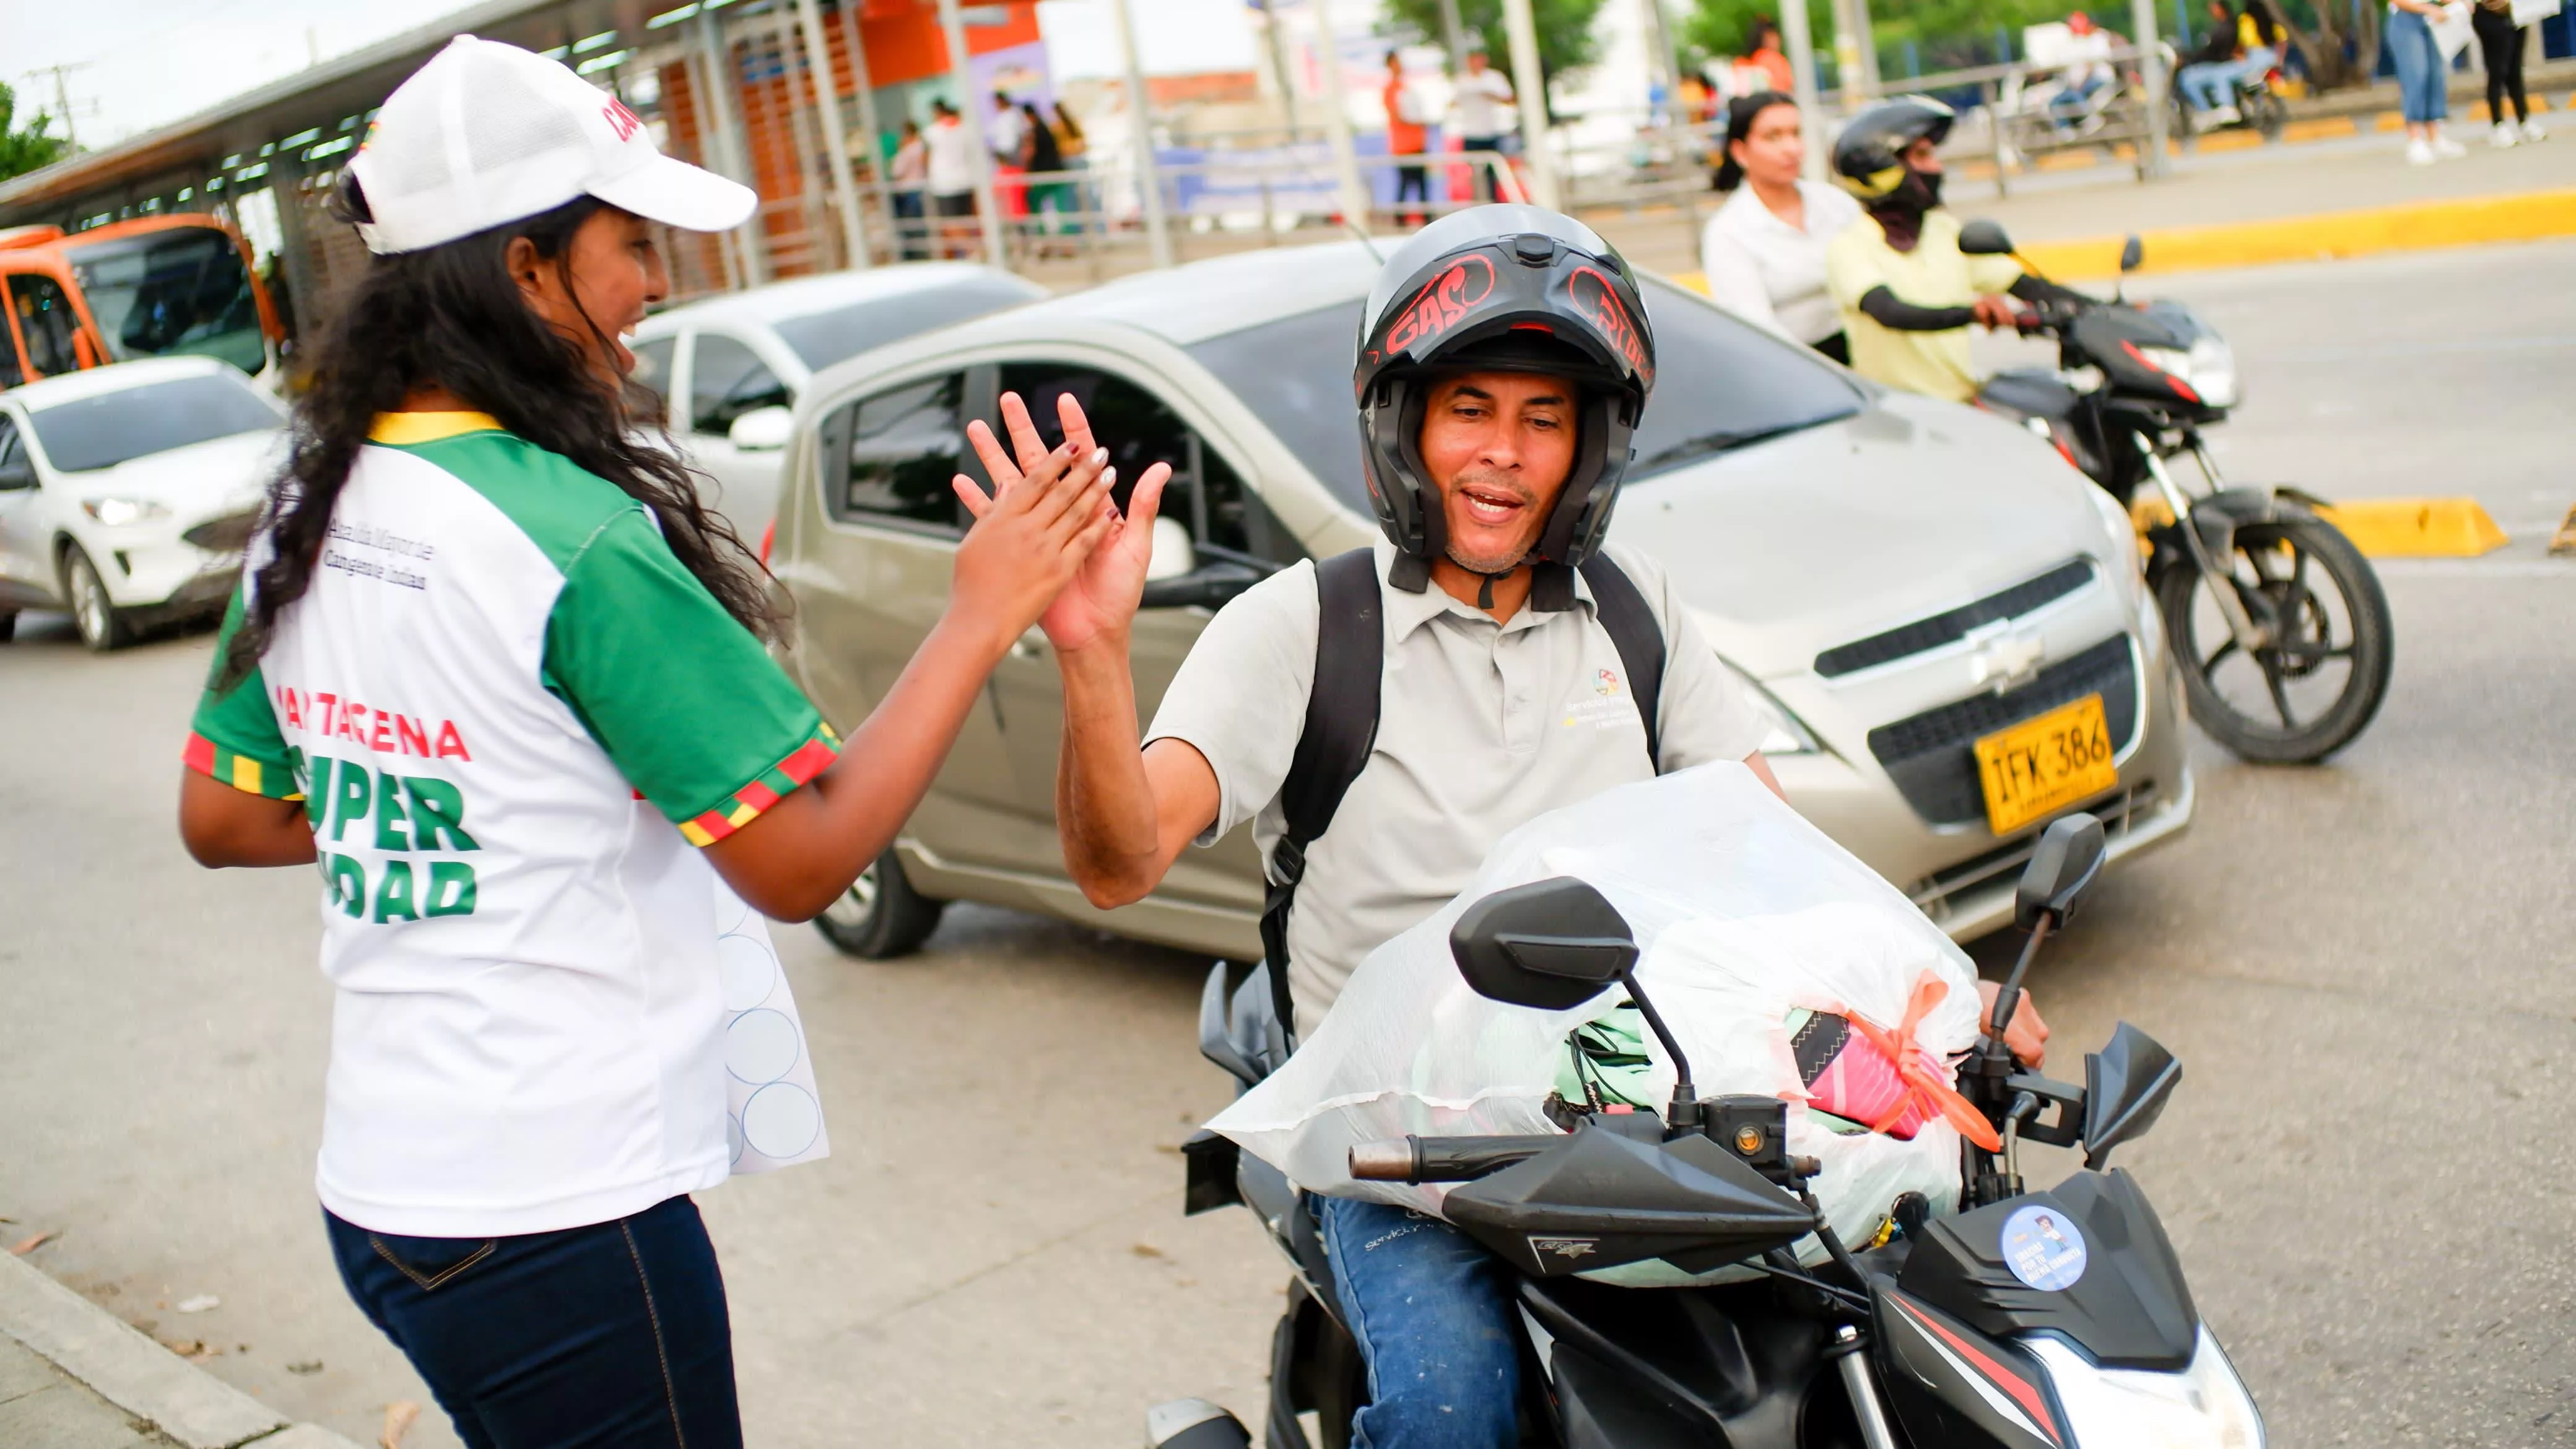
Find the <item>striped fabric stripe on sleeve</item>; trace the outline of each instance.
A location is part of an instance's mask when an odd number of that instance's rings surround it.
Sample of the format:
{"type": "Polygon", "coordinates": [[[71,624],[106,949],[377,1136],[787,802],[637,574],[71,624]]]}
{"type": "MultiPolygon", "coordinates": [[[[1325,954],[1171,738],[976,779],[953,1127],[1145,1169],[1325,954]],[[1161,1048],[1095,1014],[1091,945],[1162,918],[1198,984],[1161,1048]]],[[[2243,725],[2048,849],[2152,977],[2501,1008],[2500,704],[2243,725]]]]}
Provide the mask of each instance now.
{"type": "Polygon", "coordinates": [[[183,764],[193,770],[246,793],[282,800],[301,800],[305,798],[291,772],[282,766],[233,752],[198,734],[190,733],[183,754],[183,764]]]}
{"type": "Polygon", "coordinates": [[[815,731],[803,744],[737,791],[730,801],[677,825],[683,836],[693,845],[706,846],[729,835],[752,820],[791,791],[813,779],[837,757],[840,741],[828,724],[818,723],[815,731]]]}

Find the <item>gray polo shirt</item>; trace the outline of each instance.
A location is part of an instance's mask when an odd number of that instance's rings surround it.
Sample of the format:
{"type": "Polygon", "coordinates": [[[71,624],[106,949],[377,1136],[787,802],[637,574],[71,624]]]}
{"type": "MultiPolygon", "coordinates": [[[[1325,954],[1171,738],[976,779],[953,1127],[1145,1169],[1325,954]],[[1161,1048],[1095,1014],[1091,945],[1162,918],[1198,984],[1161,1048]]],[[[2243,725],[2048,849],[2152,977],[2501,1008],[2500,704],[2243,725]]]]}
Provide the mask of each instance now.
{"type": "MultiPolygon", "coordinates": [[[[1499,837],[1533,817],[1651,775],[1643,730],[1614,641],[1595,620],[1592,594],[1578,576],[1574,609],[1543,613],[1524,607],[1504,624],[1432,587],[1417,595],[1385,584],[1393,547],[1377,545],[1385,634],[1380,720],[1371,755],[1324,834],[1312,844],[1287,927],[1299,1035],[1312,1033],[1360,961],[1378,945],[1436,911],[1463,889],[1499,837]]],[[[1280,795],[1303,725],[1313,673],[1320,610],[1313,564],[1303,562],[1260,583],[1219,610],[1177,672],[1146,739],[1175,738],[1193,745],[1213,767],[1221,791],[1217,817],[1196,843],[1206,847],[1247,819],[1266,863],[1285,828],[1280,795]]],[[[1651,606],[1668,642],[1659,724],[1663,771],[1754,755],[1767,729],[1743,687],[1693,625],[1660,566],[1631,549],[1609,551],[1651,606]]]]}

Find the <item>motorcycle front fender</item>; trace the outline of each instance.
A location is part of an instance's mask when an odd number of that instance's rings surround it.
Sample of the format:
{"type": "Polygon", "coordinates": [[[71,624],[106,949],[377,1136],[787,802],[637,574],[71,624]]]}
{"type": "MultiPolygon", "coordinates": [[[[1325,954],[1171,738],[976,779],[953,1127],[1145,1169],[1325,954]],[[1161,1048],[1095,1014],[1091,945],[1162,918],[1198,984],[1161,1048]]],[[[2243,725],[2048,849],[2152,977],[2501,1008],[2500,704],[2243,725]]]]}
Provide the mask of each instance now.
{"type": "MultiPolygon", "coordinates": [[[[2211,558],[2224,561],[2233,551],[2234,533],[2243,526],[2279,522],[2285,518],[2307,516],[2325,500],[2287,486],[2268,489],[2231,487],[2193,501],[2190,518],[2211,558]]],[[[2156,544],[2155,558],[2179,562],[2190,558],[2179,533],[2179,521],[2149,530],[2150,542],[2156,544]]]]}

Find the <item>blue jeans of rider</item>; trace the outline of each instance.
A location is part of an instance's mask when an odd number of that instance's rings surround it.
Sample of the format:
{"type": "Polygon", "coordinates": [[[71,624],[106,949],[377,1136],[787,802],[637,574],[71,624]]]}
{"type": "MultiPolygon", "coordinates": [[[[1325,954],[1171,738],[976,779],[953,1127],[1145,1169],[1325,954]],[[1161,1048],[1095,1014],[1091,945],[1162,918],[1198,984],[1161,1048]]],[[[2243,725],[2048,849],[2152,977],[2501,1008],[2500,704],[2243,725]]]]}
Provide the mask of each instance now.
{"type": "Polygon", "coordinates": [[[1372,1402],[1354,1417],[1352,1442],[1356,1449],[1512,1449],[1517,1443],[1518,1354],[1507,1268],[1491,1254],[1445,1222],[1386,1204],[1327,1198],[1316,1199],[1344,1316],[1363,1350],[1372,1402]]]}
{"type": "Polygon", "coordinates": [[[741,1449],[726,1299],[714,1252],[693,1202],[681,1195],[622,1219],[559,1231],[481,1239],[424,1238],[377,1234],[325,1212],[327,1230],[345,1286],[371,1321],[407,1355],[470,1449],[741,1449]]]}

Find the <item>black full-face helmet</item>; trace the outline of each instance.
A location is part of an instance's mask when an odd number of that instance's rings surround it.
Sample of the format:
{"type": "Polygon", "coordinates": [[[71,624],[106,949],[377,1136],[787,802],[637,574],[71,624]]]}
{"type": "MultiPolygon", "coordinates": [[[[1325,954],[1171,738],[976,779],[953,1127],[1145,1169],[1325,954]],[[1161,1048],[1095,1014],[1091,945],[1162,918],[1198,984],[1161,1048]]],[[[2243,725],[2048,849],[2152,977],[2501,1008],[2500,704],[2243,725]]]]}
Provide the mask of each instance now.
{"type": "Polygon", "coordinates": [[[1447,549],[1442,493],[1425,471],[1418,445],[1428,395],[1439,376],[1468,371],[1527,371],[1569,378],[1580,391],[1575,462],[1529,556],[1533,563],[1559,566],[1546,597],[1570,600],[1570,568],[1592,555],[1607,528],[1620,481],[1630,460],[1632,435],[1653,385],[1656,352],[1635,277],[1621,255],[1591,229],[1559,213],[1528,205],[1492,204],[1456,211],[1413,234],[1386,260],[1367,300],[1354,378],[1362,424],[1366,478],[1377,520],[1400,554],[1391,581],[1416,592],[1427,585],[1429,562],[1447,549]]]}
{"type": "Polygon", "coordinates": [[[1945,139],[1956,117],[1951,107],[1924,95],[1898,97],[1872,106],[1851,119],[1834,142],[1832,168],[1837,183],[1866,204],[1888,196],[1904,183],[1909,173],[1903,154],[1915,141],[1929,137],[1936,144],[1945,139]]]}

